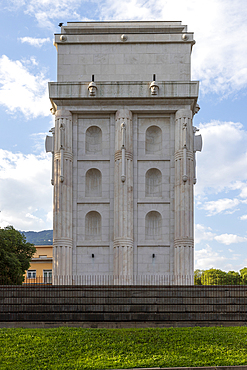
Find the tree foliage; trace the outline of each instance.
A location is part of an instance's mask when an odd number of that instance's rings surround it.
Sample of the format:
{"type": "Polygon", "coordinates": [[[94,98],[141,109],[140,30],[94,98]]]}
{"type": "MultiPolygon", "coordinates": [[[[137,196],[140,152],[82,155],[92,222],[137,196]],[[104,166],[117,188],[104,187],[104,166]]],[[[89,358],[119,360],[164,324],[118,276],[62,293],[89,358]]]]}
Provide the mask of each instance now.
{"type": "Polygon", "coordinates": [[[202,285],[201,278],[203,271],[204,270],[196,269],[194,273],[194,285],[202,285]]]}
{"type": "Polygon", "coordinates": [[[240,274],[243,284],[245,284],[246,286],[247,282],[247,267],[244,267],[244,268],[240,270],[240,274]]]}
{"type": "Polygon", "coordinates": [[[211,268],[213,269],[205,270],[202,274],[201,279],[202,285],[225,285],[226,281],[227,273],[219,269],[215,269],[211,268]]]}
{"type": "Polygon", "coordinates": [[[197,285],[240,285],[247,284],[247,268],[245,267],[238,272],[232,271],[226,272],[219,269],[213,269],[213,268],[206,270],[195,270],[194,277],[194,284],[197,285]]]}
{"type": "Polygon", "coordinates": [[[31,259],[36,250],[33,244],[26,242],[25,236],[21,233],[13,228],[13,226],[8,226],[4,228],[0,228],[0,283],[9,284],[21,284],[24,279],[24,275],[25,271],[29,268],[31,259]]]}
{"type": "Polygon", "coordinates": [[[239,272],[231,271],[230,270],[227,274],[227,281],[228,285],[238,285],[243,284],[243,281],[242,280],[239,272]]]}

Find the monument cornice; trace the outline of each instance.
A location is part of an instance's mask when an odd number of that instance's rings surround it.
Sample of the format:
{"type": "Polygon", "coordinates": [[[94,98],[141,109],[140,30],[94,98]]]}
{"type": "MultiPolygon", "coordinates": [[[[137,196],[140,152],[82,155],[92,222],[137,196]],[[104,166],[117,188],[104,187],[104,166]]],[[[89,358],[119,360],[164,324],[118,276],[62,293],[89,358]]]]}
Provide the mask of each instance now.
{"type": "Polygon", "coordinates": [[[196,104],[196,99],[179,99],[178,100],[172,99],[160,99],[155,105],[152,101],[152,99],[145,99],[143,102],[142,99],[124,99],[116,101],[113,99],[102,100],[98,100],[92,101],[84,99],[79,99],[72,101],[69,99],[56,99],[55,101],[58,106],[58,109],[65,107],[71,111],[71,113],[84,116],[85,114],[91,116],[91,115],[98,116],[113,114],[120,109],[124,107],[128,107],[132,113],[140,115],[147,115],[151,113],[157,115],[168,115],[176,113],[181,108],[185,107],[193,111],[196,104]]]}
{"type": "Polygon", "coordinates": [[[73,22],[67,22],[67,25],[61,27],[61,32],[68,34],[95,34],[101,33],[105,34],[114,33],[120,33],[122,32],[146,34],[147,33],[176,33],[187,32],[187,26],[181,24],[181,21],[89,21],[91,22],[83,21],[77,21],[73,22]]]}
{"type": "Polygon", "coordinates": [[[144,99],[146,98],[154,100],[160,99],[181,98],[192,98],[197,99],[199,90],[199,81],[184,82],[180,81],[157,82],[159,89],[158,95],[151,95],[150,90],[150,81],[138,82],[133,81],[129,82],[115,81],[117,82],[96,82],[97,88],[97,92],[95,96],[90,96],[88,90],[89,83],[85,82],[49,82],[49,97],[54,101],[57,99],[68,99],[72,100],[81,99],[107,99],[114,98],[114,100],[119,99],[138,99],[136,98],[144,99]]]}
{"type": "Polygon", "coordinates": [[[65,108],[71,111],[71,113],[84,116],[85,114],[89,116],[93,115],[96,116],[101,116],[105,115],[114,114],[120,109],[124,107],[128,107],[132,113],[140,115],[149,115],[151,111],[154,115],[168,115],[176,113],[179,110],[183,108],[194,110],[197,103],[197,99],[193,98],[181,99],[161,99],[157,100],[155,105],[152,99],[118,99],[117,101],[113,99],[97,99],[93,101],[89,99],[75,99],[72,101],[69,99],[57,99],[53,101],[58,105],[58,109],[65,108]]]}
{"type": "MultiPolygon", "coordinates": [[[[123,39],[121,39],[121,34],[117,33],[107,34],[100,33],[94,34],[85,34],[81,35],[64,33],[65,34],[56,34],[54,45],[63,44],[61,45],[68,44],[114,44],[123,43],[123,39]]],[[[126,37],[126,41],[130,44],[143,43],[147,44],[164,43],[172,43],[170,44],[179,43],[187,43],[192,45],[196,42],[193,39],[193,33],[186,33],[186,39],[183,39],[183,35],[181,31],[178,33],[167,33],[145,34],[129,33],[126,37]]]]}

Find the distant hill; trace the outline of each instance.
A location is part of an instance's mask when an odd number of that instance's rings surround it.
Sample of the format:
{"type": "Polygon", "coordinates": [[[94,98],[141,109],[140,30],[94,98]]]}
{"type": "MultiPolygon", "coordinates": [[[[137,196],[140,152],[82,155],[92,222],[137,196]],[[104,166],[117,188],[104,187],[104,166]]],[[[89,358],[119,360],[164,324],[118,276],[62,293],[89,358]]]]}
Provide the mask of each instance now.
{"type": "Polygon", "coordinates": [[[29,231],[23,231],[22,233],[25,235],[26,239],[27,242],[32,243],[35,245],[52,245],[53,243],[53,230],[44,230],[39,232],[29,231]]]}

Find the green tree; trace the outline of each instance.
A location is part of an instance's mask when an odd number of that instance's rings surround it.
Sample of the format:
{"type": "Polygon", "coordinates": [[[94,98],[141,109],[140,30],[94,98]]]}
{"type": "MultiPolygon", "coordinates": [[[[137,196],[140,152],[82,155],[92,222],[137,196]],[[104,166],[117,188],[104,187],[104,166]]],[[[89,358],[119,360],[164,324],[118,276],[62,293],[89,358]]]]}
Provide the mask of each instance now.
{"type": "Polygon", "coordinates": [[[0,228],[0,283],[7,284],[21,284],[24,279],[24,275],[25,271],[29,268],[31,259],[36,250],[33,244],[26,242],[25,236],[21,233],[13,228],[13,226],[8,226],[4,228],[0,228]]]}
{"type": "Polygon", "coordinates": [[[227,285],[227,273],[219,269],[215,269],[211,268],[211,269],[203,271],[203,272],[201,276],[201,281],[202,285],[227,285]]]}
{"type": "Polygon", "coordinates": [[[204,270],[196,269],[194,272],[194,285],[202,285],[201,278],[203,271],[204,270]]]}
{"type": "Polygon", "coordinates": [[[240,285],[241,283],[241,277],[239,273],[240,272],[230,271],[227,274],[227,284],[230,285],[240,285]]]}
{"type": "Polygon", "coordinates": [[[242,282],[242,284],[247,285],[247,267],[244,267],[244,268],[240,270],[240,274],[242,282]]]}

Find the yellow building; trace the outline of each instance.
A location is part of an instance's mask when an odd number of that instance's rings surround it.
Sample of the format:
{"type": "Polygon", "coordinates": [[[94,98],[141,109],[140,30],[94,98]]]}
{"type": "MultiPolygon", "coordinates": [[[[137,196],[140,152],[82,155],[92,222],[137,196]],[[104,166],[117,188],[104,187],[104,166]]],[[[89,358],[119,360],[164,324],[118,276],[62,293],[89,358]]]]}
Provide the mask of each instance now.
{"type": "Polygon", "coordinates": [[[31,261],[30,266],[26,273],[26,277],[25,281],[28,283],[52,283],[52,270],[53,250],[53,246],[51,245],[37,245],[36,247],[35,245],[36,251],[31,261]]]}

